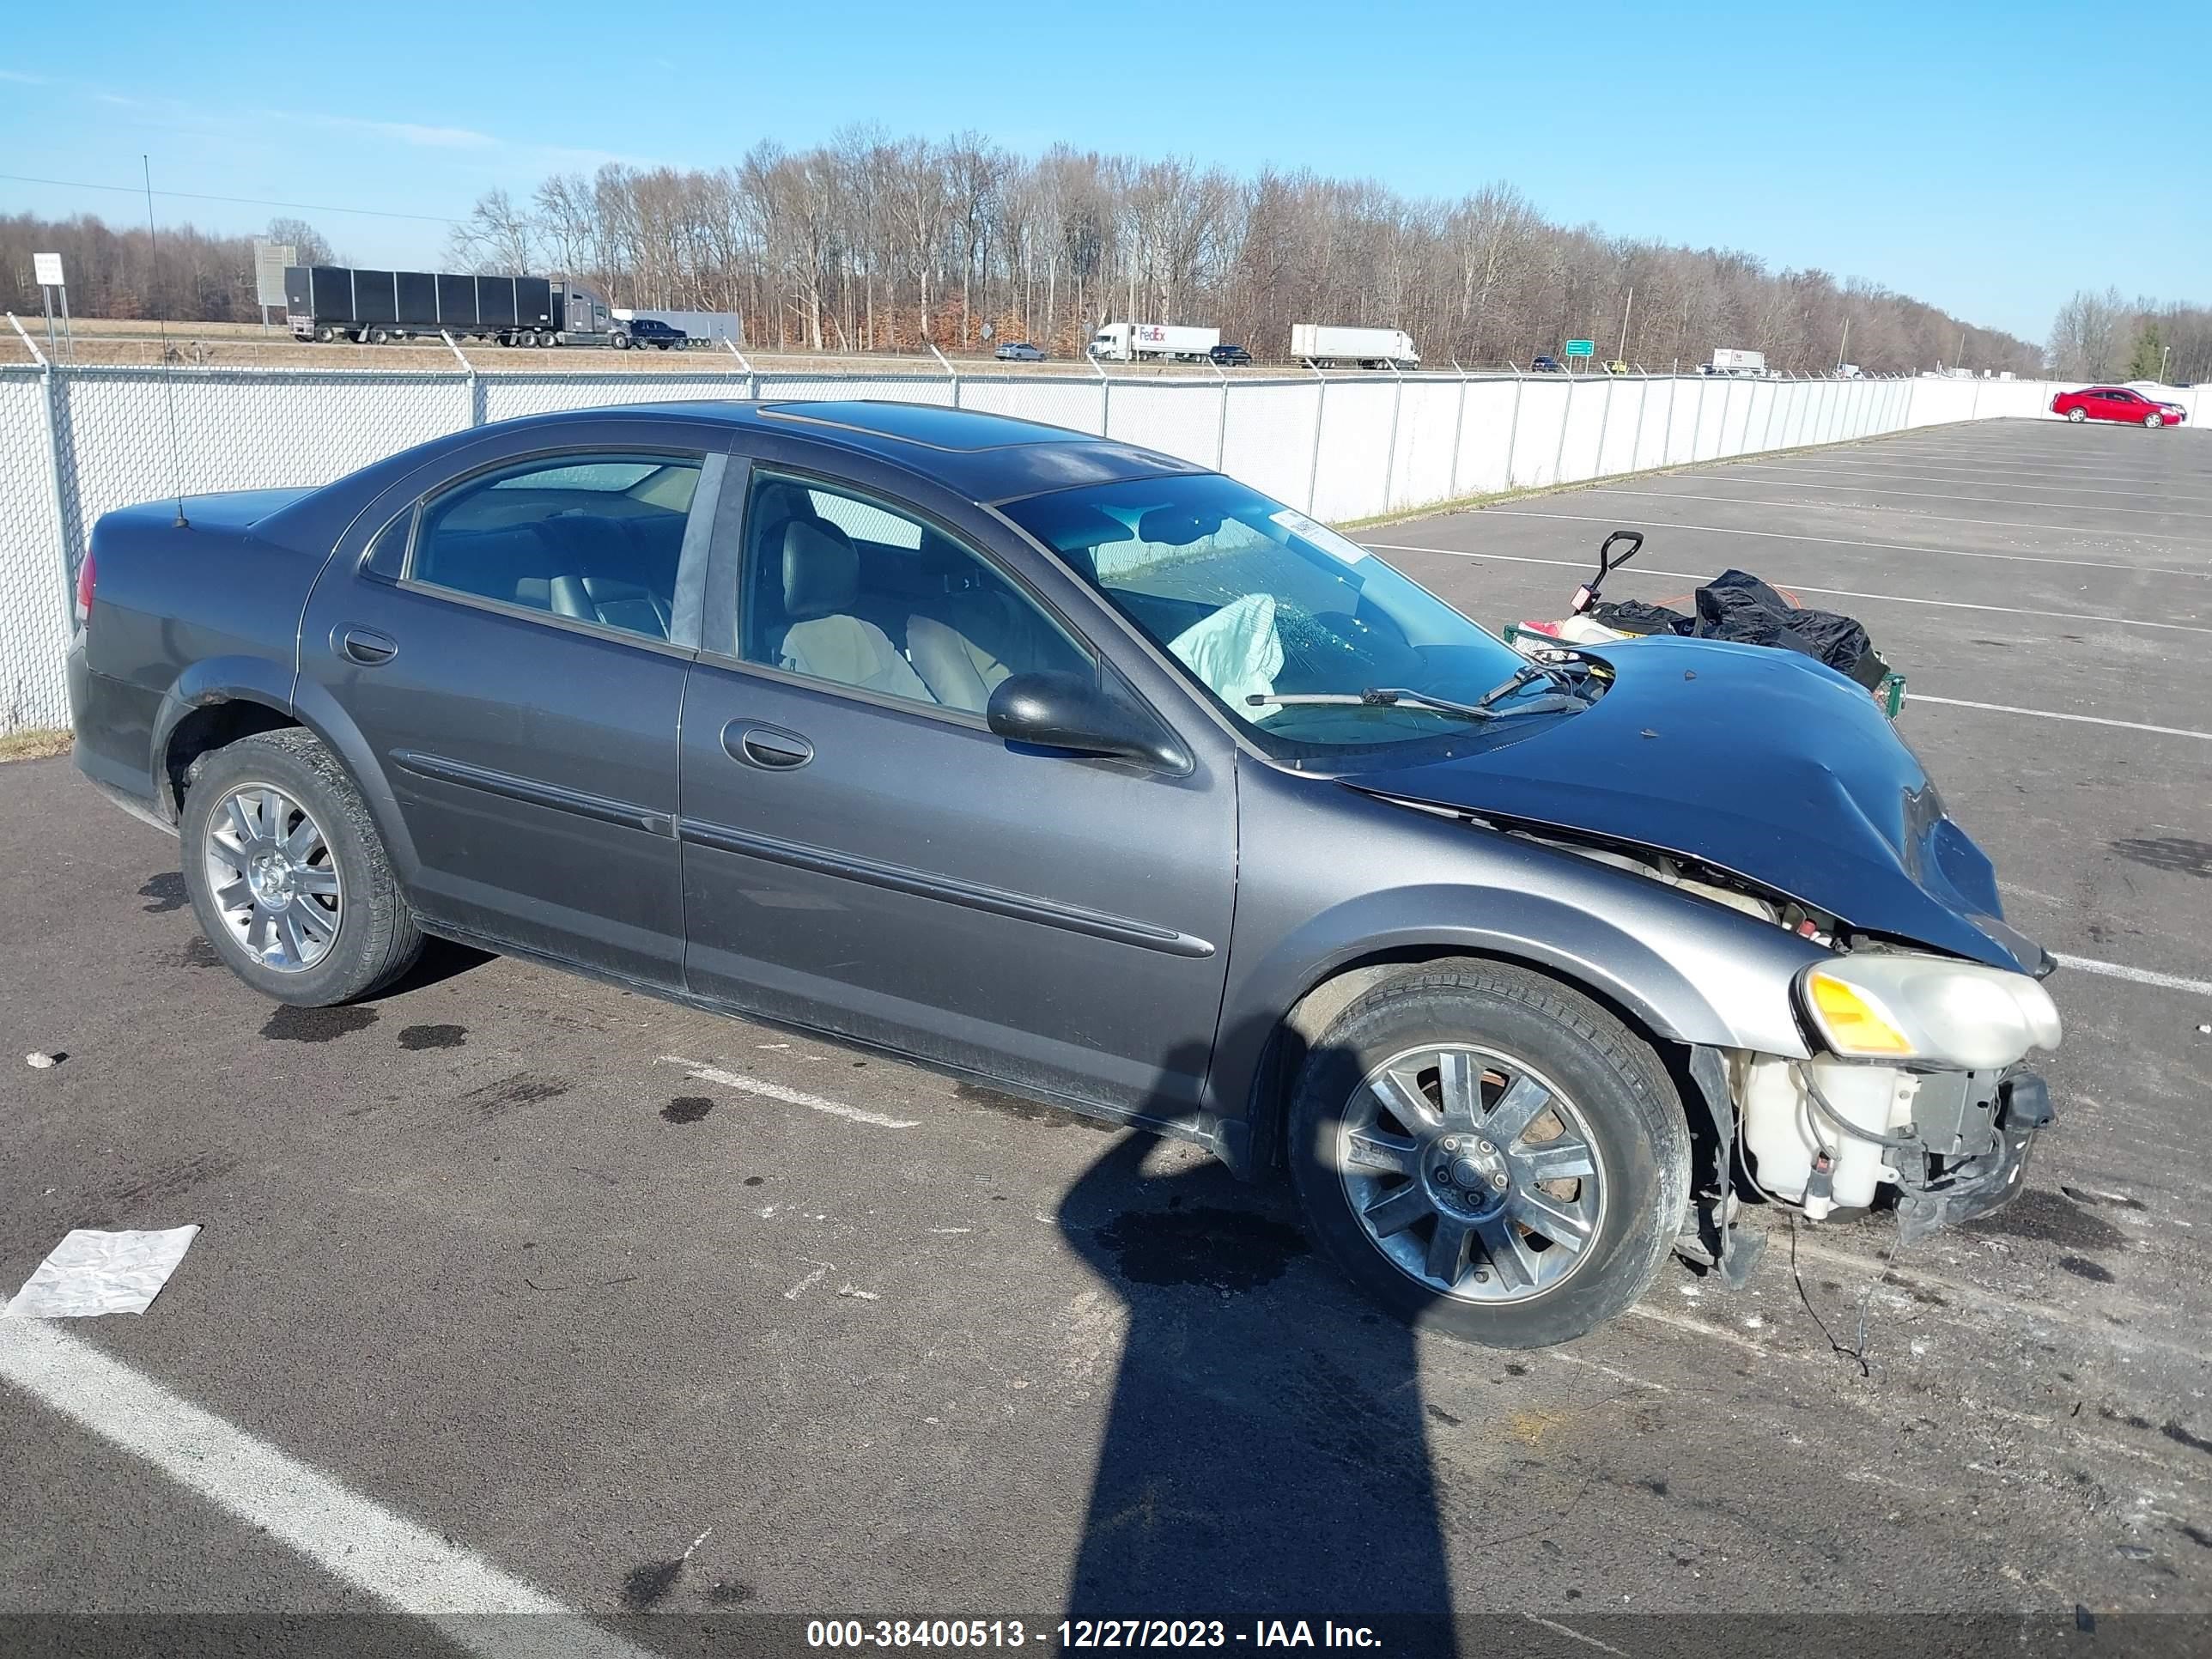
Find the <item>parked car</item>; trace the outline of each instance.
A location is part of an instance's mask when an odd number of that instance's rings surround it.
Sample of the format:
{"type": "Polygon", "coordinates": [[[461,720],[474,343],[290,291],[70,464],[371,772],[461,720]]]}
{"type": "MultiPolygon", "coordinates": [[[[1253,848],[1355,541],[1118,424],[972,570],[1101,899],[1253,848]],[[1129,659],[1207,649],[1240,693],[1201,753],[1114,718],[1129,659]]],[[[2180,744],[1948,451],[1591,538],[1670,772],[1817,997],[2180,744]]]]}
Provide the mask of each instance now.
{"type": "Polygon", "coordinates": [[[1728,1224],[1735,1149],[1768,1192],[1816,1218],[1894,1188],[1906,1238],[2013,1197],[2048,1097],[2024,1059],[2060,1041],[2044,952],[2005,921],[1995,872],[1871,699],[1840,673],[1800,654],[1668,635],[1589,647],[1558,665],[1527,659],[1360,546],[1237,481],[1162,453],[1001,416],[899,403],[697,403],[562,412],[453,432],[317,489],[200,495],[106,514],[80,571],[68,668],[80,769],[131,812],[179,836],[185,890],[218,957],[264,996],[311,1007],[377,995],[434,935],[891,1053],[1001,1091],[1197,1142],[1248,1179],[1286,1168],[1312,1236],[1350,1277],[1395,1313],[1481,1342],[1524,1346],[1571,1339],[1628,1307],[1673,1250],[1702,1251],[1738,1284],[1750,1254],[1728,1224]]]}
{"type": "Polygon", "coordinates": [[[684,345],[689,338],[685,331],[657,319],[637,317],[619,323],[613,332],[612,343],[618,349],[654,349],[668,350],[684,345]]]}
{"type": "Polygon", "coordinates": [[[2059,393],[2051,400],[2051,411],[2077,423],[2090,420],[2125,422],[2154,428],[2185,421],[2188,410],[2180,404],[2154,400],[2129,387],[2099,386],[2059,393]]]}
{"type": "Polygon", "coordinates": [[[1046,361],[1048,356],[1042,349],[1028,342],[1012,342],[1001,344],[995,349],[994,356],[999,361],[1032,362],[1046,361]]]}
{"type": "Polygon", "coordinates": [[[1548,354],[1538,354],[1532,359],[1531,367],[1532,372],[1541,373],[1566,373],[1565,365],[1554,356],[1548,354]]]}
{"type": "Polygon", "coordinates": [[[1253,358],[1247,349],[1239,344],[1224,343],[1212,347],[1209,354],[1210,358],[1216,365],[1223,367],[1249,365],[1252,363],[1253,358]]]}

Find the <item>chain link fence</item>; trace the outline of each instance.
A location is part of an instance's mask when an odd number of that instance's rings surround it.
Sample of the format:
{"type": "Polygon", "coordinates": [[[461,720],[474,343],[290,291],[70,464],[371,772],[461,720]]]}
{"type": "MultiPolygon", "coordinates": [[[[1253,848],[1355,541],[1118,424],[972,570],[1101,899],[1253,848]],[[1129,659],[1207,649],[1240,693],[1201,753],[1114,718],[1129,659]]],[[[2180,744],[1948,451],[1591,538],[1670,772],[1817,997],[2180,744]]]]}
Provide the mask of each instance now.
{"type": "Polygon", "coordinates": [[[1449,501],[1960,421],[2045,415],[2055,386],[2041,382],[1921,379],[1753,380],[1690,376],[1355,373],[1146,374],[838,364],[836,372],[759,372],[737,354],[659,371],[477,370],[458,356],[451,369],[0,366],[0,732],[68,724],[64,672],[70,586],[94,522],[108,510],[173,494],[320,484],[410,445],[474,425],[552,410],[670,400],[878,398],[967,408],[1064,427],[1162,451],[1230,474],[1320,519],[1339,523],[1413,511],[1449,501]]]}

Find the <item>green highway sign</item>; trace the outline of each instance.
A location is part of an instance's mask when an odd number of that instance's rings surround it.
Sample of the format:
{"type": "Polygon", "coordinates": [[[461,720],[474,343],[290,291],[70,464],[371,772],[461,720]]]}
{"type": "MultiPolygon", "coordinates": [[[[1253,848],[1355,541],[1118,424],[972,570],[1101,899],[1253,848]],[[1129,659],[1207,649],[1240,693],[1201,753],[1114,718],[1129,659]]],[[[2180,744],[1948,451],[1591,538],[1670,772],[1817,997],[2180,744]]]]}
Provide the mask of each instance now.
{"type": "Polygon", "coordinates": [[[1589,340],[1570,340],[1565,343],[1564,349],[1565,356],[1585,357],[1593,356],[1593,343],[1589,340]]]}

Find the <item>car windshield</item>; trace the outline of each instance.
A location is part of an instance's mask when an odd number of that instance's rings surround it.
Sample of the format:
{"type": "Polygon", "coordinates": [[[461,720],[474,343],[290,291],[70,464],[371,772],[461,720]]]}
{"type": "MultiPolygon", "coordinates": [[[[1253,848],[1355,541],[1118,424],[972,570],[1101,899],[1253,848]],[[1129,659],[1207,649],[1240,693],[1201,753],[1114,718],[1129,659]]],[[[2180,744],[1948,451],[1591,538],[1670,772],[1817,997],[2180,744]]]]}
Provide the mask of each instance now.
{"type": "Polygon", "coordinates": [[[1265,748],[1281,757],[1383,746],[1464,733],[1492,720],[1580,706],[1538,671],[1513,684],[1529,661],[1414,582],[1326,526],[1220,475],[1184,475],[1054,492],[1006,505],[1007,515],[1054,551],[1146,635],[1171,655],[1265,748]]]}

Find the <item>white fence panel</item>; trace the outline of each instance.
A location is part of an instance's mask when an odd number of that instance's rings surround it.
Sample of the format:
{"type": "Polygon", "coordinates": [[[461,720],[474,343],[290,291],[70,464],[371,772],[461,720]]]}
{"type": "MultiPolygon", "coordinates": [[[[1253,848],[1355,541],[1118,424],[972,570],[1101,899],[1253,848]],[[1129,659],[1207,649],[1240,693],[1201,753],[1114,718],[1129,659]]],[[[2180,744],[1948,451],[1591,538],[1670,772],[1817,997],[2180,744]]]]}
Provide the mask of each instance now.
{"type": "Polygon", "coordinates": [[[0,374],[0,734],[28,727],[59,727],[70,724],[63,665],[68,641],[68,569],[56,546],[54,482],[46,441],[46,384],[35,372],[0,374]]]}
{"type": "Polygon", "coordinates": [[[1106,392],[1104,381],[1066,377],[1051,379],[975,378],[961,381],[959,406],[1102,435],[1106,392]]]}
{"type": "Polygon", "coordinates": [[[1374,516],[1385,511],[1384,489],[1389,456],[1390,423],[1395,389],[1388,378],[1332,378],[1327,385],[1319,458],[1309,513],[1331,522],[1374,516]]]}
{"type": "Polygon", "coordinates": [[[1512,440],[1510,488],[1540,488],[1558,481],[1561,437],[1569,413],[1568,400],[1571,390],[1562,376],[1531,376],[1522,384],[1521,404],[1512,440]]]}
{"type": "Polygon", "coordinates": [[[1463,495],[1490,494],[1504,491],[1510,486],[1510,451],[1521,391],[1519,380],[1485,380],[1468,384],[1465,420],[1461,423],[1456,493],[1463,495]]]}
{"type": "Polygon", "coordinates": [[[1271,496],[1304,508],[1309,502],[1322,391],[1319,380],[1237,384],[1232,395],[1222,471],[1271,496]]]}
{"type": "Polygon", "coordinates": [[[490,422],[562,410],[617,406],[629,404],[742,398],[747,395],[747,378],[740,370],[723,377],[697,373],[519,374],[485,374],[479,380],[483,420],[490,422]]]}
{"type": "Polygon", "coordinates": [[[1395,422],[1396,447],[1390,469],[1389,509],[1395,510],[1445,500],[1454,495],[1455,447],[1467,384],[1458,380],[1407,379],[1401,384],[1395,422]]]}
{"type": "Polygon", "coordinates": [[[74,569],[94,521],[107,511],[162,496],[180,487],[188,493],[322,484],[402,449],[470,425],[468,381],[460,373],[177,370],[173,380],[158,368],[88,368],[61,375],[59,445],[67,514],[65,557],[74,569]]]}
{"type": "Polygon", "coordinates": [[[1106,437],[1156,449],[1208,468],[1216,466],[1222,451],[1222,405],[1219,385],[1193,379],[1137,381],[1125,380],[1114,383],[1109,403],[1106,437]]]}

